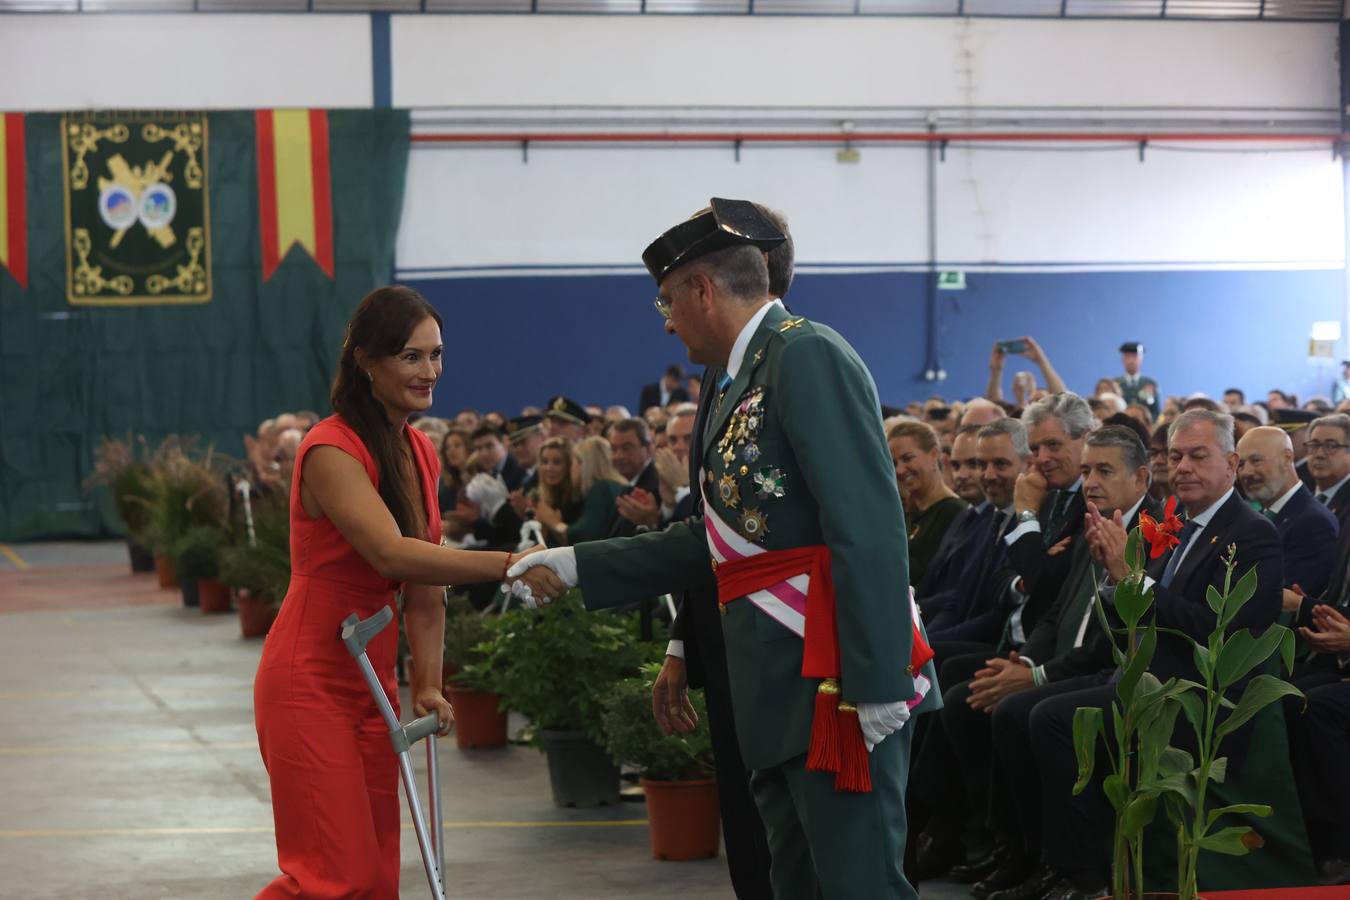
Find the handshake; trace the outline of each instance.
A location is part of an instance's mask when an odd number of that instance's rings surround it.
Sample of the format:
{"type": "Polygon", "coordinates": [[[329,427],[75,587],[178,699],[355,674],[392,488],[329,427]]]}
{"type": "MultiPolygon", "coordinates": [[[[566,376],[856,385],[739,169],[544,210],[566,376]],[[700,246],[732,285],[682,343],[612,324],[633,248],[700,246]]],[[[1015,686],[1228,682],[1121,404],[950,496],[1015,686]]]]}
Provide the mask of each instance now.
{"type": "Polygon", "coordinates": [[[507,578],[511,595],[521,601],[529,608],[536,608],[547,604],[578,584],[577,566],[574,548],[568,547],[546,549],[541,546],[525,552],[507,569],[507,578]]]}

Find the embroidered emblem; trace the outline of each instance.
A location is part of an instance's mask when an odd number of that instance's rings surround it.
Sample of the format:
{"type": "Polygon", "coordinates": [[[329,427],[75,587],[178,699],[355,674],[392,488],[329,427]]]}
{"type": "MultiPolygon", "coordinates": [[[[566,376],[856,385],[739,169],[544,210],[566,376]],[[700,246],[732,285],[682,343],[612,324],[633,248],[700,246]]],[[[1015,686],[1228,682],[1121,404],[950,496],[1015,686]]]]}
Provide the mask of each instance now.
{"type": "Polygon", "coordinates": [[[759,459],[761,452],[756,443],[750,441],[743,449],[742,454],[745,462],[752,464],[759,459]]]}
{"type": "Polygon", "coordinates": [[[726,474],[722,478],[718,485],[719,495],[724,505],[730,509],[734,509],[740,504],[740,490],[738,485],[731,474],[726,474]]]}
{"type": "Polygon", "coordinates": [[[742,513],[740,519],[740,529],[744,537],[753,542],[760,542],[768,532],[767,516],[757,510],[747,508],[742,513]]]}
{"type": "Polygon", "coordinates": [[[779,468],[771,468],[761,470],[754,475],[754,483],[757,489],[757,493],[760,498],[767,499],[773,498],[780,499],[785,496],[784,482],[785,477],[779,468]]]}
{"type": "Polygon", "coordinates": [[[806,320],[800,317],[785,320],[780,326],[780,333],[786,332],[790,330],[800,328],[806,320]]]}
{"type": "Polygon", "coordinates": [[[757,365],[763,360],[764,354],[763,349],[759,349],[755,354],[752,360],[752,365],[757,365]]]}

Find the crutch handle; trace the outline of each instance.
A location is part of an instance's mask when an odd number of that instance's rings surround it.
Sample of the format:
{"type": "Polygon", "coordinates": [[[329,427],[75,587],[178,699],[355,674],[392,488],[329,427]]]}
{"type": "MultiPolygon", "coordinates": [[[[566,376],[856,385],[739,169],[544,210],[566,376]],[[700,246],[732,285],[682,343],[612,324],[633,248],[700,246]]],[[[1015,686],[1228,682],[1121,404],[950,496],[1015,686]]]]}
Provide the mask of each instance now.
{"type": "Polygon", "coordinates": [[[417,719],[404,726],[404,732],[409,744],[414,744],[418,741],[430,735],[439,733],[441,727],[438,714],[434,713],[417,719]]]}
{"type": "Polygon", "coordinates": [[[364,654],[367,644],[393,620],[393,609],[387,605],[365,620],[360,620],[354,612],[342,621],[341,637],[349,652],[355,658],[364,654]]]}

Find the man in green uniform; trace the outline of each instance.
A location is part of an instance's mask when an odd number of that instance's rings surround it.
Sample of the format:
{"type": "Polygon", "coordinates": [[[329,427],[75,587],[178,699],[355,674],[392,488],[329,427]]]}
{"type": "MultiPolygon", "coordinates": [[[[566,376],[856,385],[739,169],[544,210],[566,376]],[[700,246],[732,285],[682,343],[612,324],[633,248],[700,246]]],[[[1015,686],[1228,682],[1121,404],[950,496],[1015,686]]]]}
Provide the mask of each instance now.
{"type": "Polygon", "coordinates": [[[769,299],[764,254],[785,238],[750,202],[713,199],[709,208],[662,234],[642,255],[660,290],[656,303],[670,332],[686,343],[691,361],[724,369],[728,378],[705,389],[720,392],[702,434],[704,516],[660,532],[535,553],[510,568],[522,599],[580,584],[588,609],[608,608],[631,597],[716,584],[721,607],[737,734],[768,835],[776,898],[916,898],[901,869],[906,830],[904,799],[913,726],[903,727],[911,714],[936,708],[941,698],[909,594],[904,521],[871,376],[852,348],[835,331],[787,312],[769,299]]]}
{"type": "Polygon", "coordinates": [[[1152,418],[1156,421],[1161,407],[1161,400],[1156,382],[1152,379],[1141,374],[1141,369],[1144,352],[1144,344],[1137,342],[1125,342],[1118,347],[1125,373],[1115,379],[1120,395],[1127,405],[1139,404],[1147,408],[1152,418]]]}

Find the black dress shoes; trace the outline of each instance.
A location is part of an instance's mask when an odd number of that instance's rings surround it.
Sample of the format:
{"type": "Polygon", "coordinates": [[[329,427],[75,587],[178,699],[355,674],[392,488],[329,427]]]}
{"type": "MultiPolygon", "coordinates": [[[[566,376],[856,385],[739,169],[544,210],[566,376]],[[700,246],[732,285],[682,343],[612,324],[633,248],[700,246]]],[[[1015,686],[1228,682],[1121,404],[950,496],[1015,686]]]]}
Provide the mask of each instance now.
{"type": "Polygon", "coordinates": [[[990,893],[986,900],[1043,900],[1051,889],[1057,887],[1062,879],[1051,867],[1042,865],[1038,867],[1026,878],[1018,884],[990,893]]]}
{"type": "Polygon", "coordinates": [[[1320,884],[1327,886],[1342,885],[1350,884],[1350,862],[1342,859],[1330,859],[1319,863],[1317,867],[1320,884]]]}
{"type": "Polygon", "coordinates": [[[1034,859],[1023,854],[1011,854],[991,872],[971,886],[971,895],[979,900],[986,900],[996,892],[1017,886],[1028,879],[1039,867],[1034,859]]]}
{"type": "Polygon", "coordinates": [[[916,846],[914,872],[917,880],[924,881],[940,878],[946,875],[952,867],[964,861],[965,855],[962,844],[958,841],[940,839],[925,831],[917,839],[916,846]]]}
{"type": "Polygon", "coordinates": [[[1043,900],[1098,900],[1104,896],[1109,896],[1109,889],[1104,886],[1087,890],[1083,890],[1066,879],[1062,879],[1053,886],[1049,892],[1044,895],[1043,900]]]}
{"type": "Polygon", "coordinates": [[[998,867],[1010,859],[1013,854],[1006,845],[1001,843],[995,844],[988,854],[975,861],[954,866],[948,874],[949,878],[957,883],[972,884],[978,882],[992,874],[998,867]]]}

